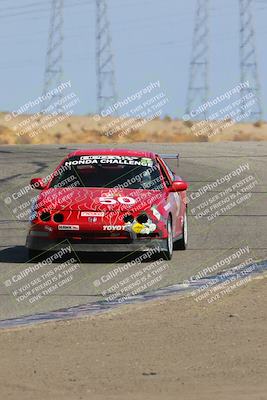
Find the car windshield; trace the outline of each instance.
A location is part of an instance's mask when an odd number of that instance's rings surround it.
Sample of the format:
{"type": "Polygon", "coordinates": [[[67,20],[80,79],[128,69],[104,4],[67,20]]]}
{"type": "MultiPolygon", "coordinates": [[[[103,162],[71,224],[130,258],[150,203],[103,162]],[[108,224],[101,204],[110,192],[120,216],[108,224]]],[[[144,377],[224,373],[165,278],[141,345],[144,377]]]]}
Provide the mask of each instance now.
{"type": "Polygon", "coordinates": [[[159,169],[155,161],[149,158],[144,157],[140,157],[101,155],[81,155],[74,156],[66,160],[64,164],[60,167],[60,173],[55,175],[50,184],[50,188],[63,187],[88,187],[111,188],[120,188],[139,189],[158,190],[162,190],[162,183],[159,169]]]}

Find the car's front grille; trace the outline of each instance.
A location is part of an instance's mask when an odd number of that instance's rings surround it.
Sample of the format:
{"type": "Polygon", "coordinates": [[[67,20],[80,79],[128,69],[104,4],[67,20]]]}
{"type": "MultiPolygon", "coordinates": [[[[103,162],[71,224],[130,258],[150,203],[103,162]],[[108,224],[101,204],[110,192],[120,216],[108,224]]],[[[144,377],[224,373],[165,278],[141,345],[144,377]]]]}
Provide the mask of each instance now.
{"type": "Polygon", "coordinates": [[[64,232],[64,237],[70,239],[68,240],[85,241],[93,241],[93,243],[96,243],[96,240],[102,241],[107,239],[110,241],[114,241],[114,239],[117,243],[119,240],[123,240],[124,242],[131,239],[129,232],[125,231],[117,232],[115,232],[95,231],[92,231],[88,232],[64,232]]]}
{"type": "Polygon", "coordinates": [[[132,240],[130,239],[125,238],[125,239],[112,238],[94,239],[85,239],[85,238],[80,240],[75,238],[71,238],[69,239],[68,239],[70,243],[75,244],[109,244],[114,246],[114,244],[128,244],[132,242],[132,240]]]}

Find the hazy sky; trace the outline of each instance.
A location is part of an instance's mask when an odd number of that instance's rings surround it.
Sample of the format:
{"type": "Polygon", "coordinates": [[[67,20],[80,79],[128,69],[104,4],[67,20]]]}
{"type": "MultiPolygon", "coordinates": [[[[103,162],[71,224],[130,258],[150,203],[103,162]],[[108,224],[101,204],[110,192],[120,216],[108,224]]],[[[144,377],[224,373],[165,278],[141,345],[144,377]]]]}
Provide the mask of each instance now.
{"type": "MultiPolygon", "coordinates": [[[[109,13],[115,58],[116,76],[119,98],[124,98],[145,86],[148,82],[159,80],[169,99],[169,103],[165,106],[164,113],[175,117],[181,116],[184,112],[189,73],[189,67],[196,0],[108,0],[109,13]]],[[[0,78],[1,88],[0,109],[4,111],[16,109],[28,101],[36,98],[42,93],[50,11],[50,0],[0,0],[0,41],[1,45],[0,78]]],[[[80,99],[80,104],[74,109],[77,114],[96,113],[95,33],[95,0],[65,0],[64,21],[64,79],[70,79],[74,90],[80,99]]],[[[238,0],[210,0],[211,5],[210,18],[211,41],[210,46],[210,98],[219,95],[238,84],[240,80],[239,65],[239,13],[238,0]]],[[[266,79],[267,63],[266,51],[267,29],[266,25],[267,15],[267,0],[254,0],[254,17],[258,58],[265,118],[267,118],[267,83],[266,79]]]]}

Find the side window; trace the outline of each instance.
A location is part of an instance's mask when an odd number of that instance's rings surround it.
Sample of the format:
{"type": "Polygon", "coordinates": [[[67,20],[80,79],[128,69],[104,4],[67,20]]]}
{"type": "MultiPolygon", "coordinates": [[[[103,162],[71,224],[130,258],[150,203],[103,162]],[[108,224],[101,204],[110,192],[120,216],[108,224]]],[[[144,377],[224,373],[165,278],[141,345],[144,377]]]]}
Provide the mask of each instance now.
{"type": "Polygon", "coordinates": [[[168,172],[172,180],[174,180],[174,174],[166,163],[163,161],[164,165],[168,172]]]}
{"type": "Polygon", "coordinates": [[[160,163],[158,164],[162,175],[165,183],[168,188],[169,186],[170,188],[171,184],[167,175],[160,163]]]}

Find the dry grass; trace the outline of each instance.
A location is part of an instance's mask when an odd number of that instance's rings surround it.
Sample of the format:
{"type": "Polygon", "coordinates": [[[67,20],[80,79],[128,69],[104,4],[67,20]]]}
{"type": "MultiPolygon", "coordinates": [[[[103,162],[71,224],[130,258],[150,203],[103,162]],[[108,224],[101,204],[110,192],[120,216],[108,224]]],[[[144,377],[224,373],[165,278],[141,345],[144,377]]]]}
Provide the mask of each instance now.
{"type": "MultiPolygon", "coordinates": [[[[115,122],[118,127],[118,122],[112,117],[102,118],[98,121],[92,116],[74,116],[68,117],[61,121],[35,135],[33,129],[26,133],[20,134],[21,130],[27,125],[26,120],[32,116],[27,115],[19,116],[8,121],[6,119],[6,113],[0,113],[0,144],[55,144],[78,143],[115,143],[150,142],[157,143],[164,142],[168,143],[189,142],[210,142],[233,141],[263,141],[267,140],[267,124],[262,122],[258,123],[248,123],[236,124],[222,130],[215,135],[210,136],[208,131],[198,136],[192,131],[192,122],[186,123],[180,120],[173,120],[168,117],[162,120],[158,118],[145,123],[139,120],[134,121],[135,124],[129,132],[125,134],[125,128],[117,129],[115,133],[107,135],[111,125],[115,122]]],[[[43,122],[42,117],[36,119],[37,124],[35,129],[41,128],[43,122]]],[[[126,124],[130,121],[120,119],[120,124],[126,124]]]]}

